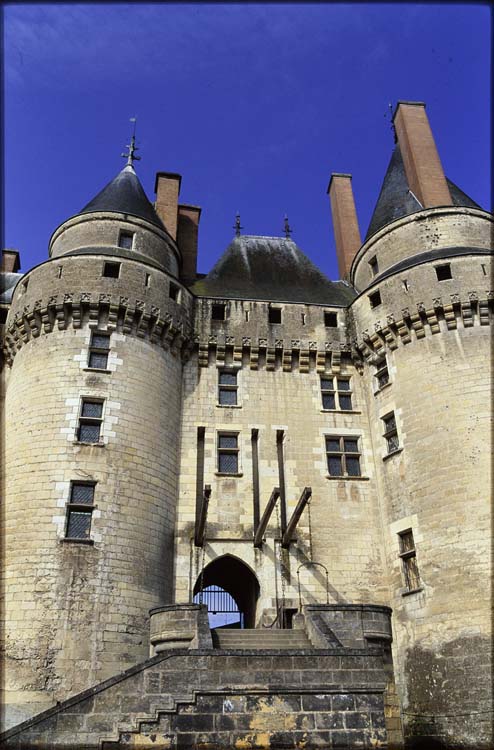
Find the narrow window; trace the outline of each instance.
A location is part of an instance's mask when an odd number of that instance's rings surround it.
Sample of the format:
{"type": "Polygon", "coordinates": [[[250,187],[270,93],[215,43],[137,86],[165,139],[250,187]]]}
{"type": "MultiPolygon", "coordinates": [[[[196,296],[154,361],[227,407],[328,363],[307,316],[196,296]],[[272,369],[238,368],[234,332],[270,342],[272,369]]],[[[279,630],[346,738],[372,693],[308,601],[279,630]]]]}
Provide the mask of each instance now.
{"type": "Polygon", "coordinates": [[[481,264],[481,268],[482,268],[483,275],[487,275],[486,264],[481,264]]]}
{"type": "Polygon", "coordinates": [[[444,264],[435,267],[437,278],[438,281],[442,281],[452,279],[451,264],[444,264]]]}
{"type": "Polygon", "coordinates": [[[337,317],[337,313],[333,312],[325,311],[324,314],[324,323],[325,327],[337,327],[338,323],[337,317]]]}
{"type": "Polygon", "coordinates": [[[389,383],[389,373],[387,361],[385,356],[380,359],[376,365],[376,371],[374,375],[376,387],[376,391],[381,389],[389,383]]]}
{"type": "Polygon", "coordinates": [[[120,270],[120,263],[110,262],[105,262],[103,269],[103,276],[110,278],[119,278],[120,270]]]}
{"type": "Polygon", "coordinates": [[[134,241],[134,234],[130,232],[125,231],[121,231],[119,236],[119,240],[118,247],[125,249],[132,249],[134,241]]]}
{"type": "Polygon", "coordinates": [[[399,441],[395,416],[393,411],[391,413],[382,418],[384,429],[383,435],[386,441],[388,455],[399,449],[399,441]]]}
{"type": "Polygon", "coordinates": [[[85,398],[82,399],[77,438],[79,442],[86,443],[98,443],[100,439],[102,420],[103,402],[85,398]]]}
{"type": "Polygon", "coordinates": [[[148,287],[150,286],[150,281],[151,277],[149,273],[146,273],[145,276],[145,286],[148,287]]]}
{"type": "Polygon", "coordinates": [[[376,255],[369,260],[369,265],[371,272],[372,276],[376,276],[379,272],[379,268],[378,261],[376,255]]]}
{"type": "Polygon", "coordinates": [[[67,507],[67,516],[65,537],[69,539],[88,540],[90,536],[92,513],[94,509],[94,501],[95,483],[89,483],[71,482],[70,497],[67,507]]]}
{"type": "Polygon", "coordinates": [[[337,387],[338,401],[340,410],[347,411],[352,410],[352,395],[349,378],[341,378],[337,377],[337,387]]]}
{"type": "Polygon", "coordinates": [[[361,477],[359,442],[359,437],[330,436],[326,438],[326,450],[328,470],[330,476],[342,477],[349,476],[361,477]]]}
{"type": "Polygon", "coordinates": [[[306,325],[306,313],[302,313],[301,316],[302,327],[306,325]]]}
{"type": "Polygon", "coordinates": [[[88,365],[89,368],[96,369],[107,370],[108,361],[110,346],[110,334],[92,332],[91,337],[91,341],[89,350],[88,365]]]}
{"type": "Polygon", "coordinates": [[[281,324],[282,320],[282,312],[281,308],[277,307],[270,307],[268,313],[268,319],[270,324],[281,324]]]}
{"type": "Polygon", "coordinates": [[[57,269],[57,278],[62,278],[63,270],[63,266],[58,266],[57,269]]]}
{"type": "Polygon", "coordinates": [[[179,303],[180,299],[180,289],[177,285],[170,282],[169,291],[169,297],[176,302],[179,303]]]}
{"type": "Polygon", "coordinates": [[[377,291],[369,295],[369,300],[371,308],[375,308],[381,304],[381,296],[379,291],[377,291]]]}
{"type": "Polygon", "coordinates": [[[226,316],[226,304],[214,303],[211,309],[211,319],[218,321],[224,321],[226,316]]]}
{"type": "Polygon", "coordinates": [[[224,474],[237,474],[239,465],[238,458],[239,454],[238,441],[238,434],[234,433],[220,433],[218,436],[218,472],[224,474]]]}
{"type": "Polygon", "coordinates": [[[409,290],[409,285],[407,280],[405,279],[401,281],[403,282],[402,283],[404,291],[408,292],[409,290]]]}
{"type": "Polygon", "coordinates": [[[28,287],[29,281],[29,279],[24,279],[22,283],[22,287],[21,287],[24,294],[26,292],[28,287]]]}
{"type": "Polygon", "coordinates": [[[336,406],[333,378],[325,378],[321,377],[321,389],[322,403],[323,409],[328,410],[335,410],[336,406]]]}
{"type": "Polygon", "coordinates": [[[8,309],[6,308],[0,308],[0,324],[5,324],[7,320],[8,313],[8,309]]]}
{"type": "Polygon", "coordinates": [[[400,549],[400,556],[402,561],[405,584],[408,591],[414,591],[421,587],[414,540],[412,530],[410,529],[399,533],[400,549]]]}
{"type": "Polygon", "coordinates": [[[249,312],[247,309],[245,312],[245,321],[248,322],[249,322],[249,312]]]}
{"type": "Polygon", "coordinates": [[[219,372],[218,399],[219,404],[225,406],[232,406],[237,405],[237,395],[238,391],[237,372],[225,371],[219,372]]]}

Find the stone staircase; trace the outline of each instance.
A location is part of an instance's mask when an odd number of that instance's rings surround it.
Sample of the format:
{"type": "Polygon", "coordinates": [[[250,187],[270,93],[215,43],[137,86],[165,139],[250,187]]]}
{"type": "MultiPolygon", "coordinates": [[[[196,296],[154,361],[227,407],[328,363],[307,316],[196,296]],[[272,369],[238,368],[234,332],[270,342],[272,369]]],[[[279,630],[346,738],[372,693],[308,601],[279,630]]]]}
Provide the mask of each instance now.
{"type": "Polygon", "coordinates": [[[268,649],[279,650],[309,650],[314,648],[305,631],[297,629],[234,629],[223,628],[212,631],[213,647],[224,650],[264,650],[268,649]]]}

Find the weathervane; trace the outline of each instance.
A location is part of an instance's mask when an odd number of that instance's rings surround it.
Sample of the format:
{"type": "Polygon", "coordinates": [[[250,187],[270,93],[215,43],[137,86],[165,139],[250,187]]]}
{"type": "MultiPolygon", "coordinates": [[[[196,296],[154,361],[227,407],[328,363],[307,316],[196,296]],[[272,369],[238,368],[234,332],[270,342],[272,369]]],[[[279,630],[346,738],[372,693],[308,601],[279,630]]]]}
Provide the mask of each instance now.
{"type": "Polygon", "coordinates": [[[237,211],[235,219],[235,224],[233,228],[235,229],[235,234],[238,238],[241,234],[241,229],[243,229],[240,222],[240,213],[237,211]]]}
{"type": "Polygon", "coordinates": [[[288,218],[287,214],[285,214],[284,221],[284,225],[285,237],[290,240],[290,236],[293,230],[292,229],[289,224],[288,218]]]}
{"type": "Polygon", "coordinates": [[[135,143],[136,121],[136,117],[130,118],[130,122],[134,123],[133,133],[132,135],[130,144],[127,144],[128,153],[122,153],[121,156],[127,159],[127,166],[133,166],[133,162],[142,158],[139,156],[135,155],[135,151],[139,150],[135,143]]]}

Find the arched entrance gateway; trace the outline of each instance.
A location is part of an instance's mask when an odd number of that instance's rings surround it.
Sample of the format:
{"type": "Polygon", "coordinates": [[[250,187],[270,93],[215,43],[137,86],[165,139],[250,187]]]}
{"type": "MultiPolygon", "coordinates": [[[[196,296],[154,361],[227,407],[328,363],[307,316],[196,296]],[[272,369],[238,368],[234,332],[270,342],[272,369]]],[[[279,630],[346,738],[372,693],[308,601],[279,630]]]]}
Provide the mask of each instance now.
{"type": "Polygon", "coordinates": [[[226,554],[214,560],[205,567],[197,579],[194,589],[194,602],[201,602],[208,606],[211,628],[220,627],[226,623],[229,627],[254,628],[256,621],[256,606],[259,595],[260,587],[256,576],[246,564],[236,557],[226,554]],[[226,614],[221,622],[220,614],[226,614]]]}

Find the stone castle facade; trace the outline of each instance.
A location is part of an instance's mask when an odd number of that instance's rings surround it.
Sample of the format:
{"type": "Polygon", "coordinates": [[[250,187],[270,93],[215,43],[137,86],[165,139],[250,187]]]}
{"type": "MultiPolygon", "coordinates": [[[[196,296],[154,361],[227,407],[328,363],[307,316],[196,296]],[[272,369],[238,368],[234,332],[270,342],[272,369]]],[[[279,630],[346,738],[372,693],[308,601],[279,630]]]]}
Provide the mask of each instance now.
{"type": "Polygon", "coordinates": [[[149,204],[132,165],[132,148],[126,168],[81,211],[56,229],[49,242],[49,260],[20,275],[17,252],[4,250],[4,292],[0,300],[4,338],[4,691],[5,747],[284,747],[492,747],[491,652],[491,453],[492,217],[445,177],[422,103],[400,102],[394,116],[396,143],[366,238],[361,241],[349,175],[332,174],[329,190],[342,281],[330,282],[289,238],[237,235],[206,277],[196,272],[199,207],[179,204],[180,175],[158,172],[155,205],[149,204]],[[235,604],[243,627],[209,629],[206,602],[213,608],[211,586],[228,593],[221,601],[235,604]]]}

